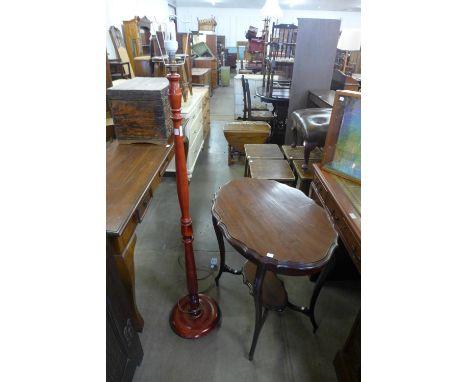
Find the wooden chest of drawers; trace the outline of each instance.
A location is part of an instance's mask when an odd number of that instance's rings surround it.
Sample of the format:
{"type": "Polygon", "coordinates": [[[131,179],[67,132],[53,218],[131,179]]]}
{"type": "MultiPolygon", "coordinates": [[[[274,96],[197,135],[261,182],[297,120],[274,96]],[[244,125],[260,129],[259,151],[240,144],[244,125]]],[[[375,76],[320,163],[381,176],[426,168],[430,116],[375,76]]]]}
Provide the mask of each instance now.
{"type": "Polygon", "coordinates": [[[205,90],[205,94],[202,101],[202,105],[203,121],[202,120],[203,126],[203,131],[204,139],[207,139],[208,133],[209,135],[210,125],[210,92],[205,90]]]}
{"type": "MultiPolygon", "coordinates": [[[[209,128],[209,92],[207,87],[193,87],[193,95],[189,98],[187,102],[183,102],[181,113],[184,120],[185,126],[183,130],[188,142],[188,150],[186,159],[187,163],[187,170],[188,178],[191,179],[195,165],[200,153],[203,148],[205,136],[208,134],[209,128]]],[[[167,168],[167,172],[175,172],[175,159],[173,159],[167,168]]]]}
{"type": "Polygon", "coordinates": [[[107,90],[107,98],[110,104],[113,119],[116,138],[122,142],[146,142],[166,144],[172,136],[173,130],[170,107],[168,99],[169,83],[166,78],[152,77],[137,77],[130,80],[123,81],[117,85],[112,87],[107,90]]]}

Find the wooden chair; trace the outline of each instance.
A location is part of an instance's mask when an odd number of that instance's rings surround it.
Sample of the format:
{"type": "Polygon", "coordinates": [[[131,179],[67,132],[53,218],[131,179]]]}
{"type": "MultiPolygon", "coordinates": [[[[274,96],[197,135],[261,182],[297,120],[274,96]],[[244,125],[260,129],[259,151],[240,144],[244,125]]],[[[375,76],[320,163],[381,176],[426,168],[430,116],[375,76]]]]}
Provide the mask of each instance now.
{"type": "Polygon", "coordinates": [[[274,119],[273,113],[266,108],[252,108],[250,89],[248,80],[243,76],[242,77],[243,99],[244,103],[243,118],[244,121],[248,120],[249,121],[262,121],[270,123],[274,119]]]}
{"type": "Polygon", "coordinates": [[[114,48],[117,58],[116,60],[110,60],[111,68],[114,64],[114,67],[119,69],[118,71],[123,75],[119,78],[135,78],[132,65],[129,63],[130,61],[124,42],[122,35],[119,29],[114,26],[109,27],[109,31],[114,48]]]}

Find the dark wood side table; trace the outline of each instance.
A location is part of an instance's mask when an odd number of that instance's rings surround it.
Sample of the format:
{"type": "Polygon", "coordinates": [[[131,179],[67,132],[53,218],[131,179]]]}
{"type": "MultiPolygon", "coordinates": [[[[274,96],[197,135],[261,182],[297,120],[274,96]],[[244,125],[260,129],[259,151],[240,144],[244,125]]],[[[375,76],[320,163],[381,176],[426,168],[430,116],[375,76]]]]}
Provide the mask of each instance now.
{"type": "Polygon", "coordinates": [[[304,146],[301,146],[291,147],[291,145],[283,145],[282,144],[281,149],[283,151],[284,155],[290,164],[291,165],[292,165],[292,161],[296,159],[303,159],[304,157],[304,146]]]}
{"type": "Polygon", "coordinates": [[[258,87],[256,90],[256,95],[260,98],[261,102],[273,104],[273,110],[275,117],[270,142],[281,145],[284,144],[286,129],[288,113],[290,90],[289,88],[281,89],[274,89],[271,95],[269,95],[267,89],[263,87],[258,87]]]}
{"type": "Polygon", "coordinates": [[[131,308],[131,315],[134,326],[139,332],[143,329],[144,321],[138,310],[135,298],[134,250],[136,242],[135,229],[142,220],[153,197],[155,191],[167,166],[172,158],[174,153],[173,145],[135,144],[120,144],[115,140],[106,147],[106,235],[110,243],[118,271],[126,292],[131,308]]]}
{"type": "Polygon", "coordinates": [[[284,156],[280,149],[278,145],[274,144],[245,144],[244,147],[246,157],[245,160],[245,166],[244,175],[245,177],[250,176],[249,172],[249,168],[248,164],[250,159],[284,159],[284,156]]]}
{"type": "MultiPolygon", "coordinates": [[[[248,359],[252,360],[258,338],[266,313],[263,309],[263,282],[267,271],[279,274],[298,276],[315,273],[328,263],[337,244],[338,237],[324,209],[320,207],[312,200],[296,189],[274,181],[245,178],[239,178],[231,181],[225,185],[216,193],[212,208],[213,223],[218,241],[220,252],[220,270],[215,280],[218,285],[222,272],[239,273],[225,264],[224,236],[235,249],[248,260],[257,265],[252,289],[255,303],[255,329],[248,359]],[[298,204],[301,208],[297,209],[298,204]]],[[[298,307],[288,302],[288,306],[308,315],[316,328],[312,312],[303,307],[298,307]]],[[[310,303],[312,308],[317,297],[315,290],[310,303]]]]}

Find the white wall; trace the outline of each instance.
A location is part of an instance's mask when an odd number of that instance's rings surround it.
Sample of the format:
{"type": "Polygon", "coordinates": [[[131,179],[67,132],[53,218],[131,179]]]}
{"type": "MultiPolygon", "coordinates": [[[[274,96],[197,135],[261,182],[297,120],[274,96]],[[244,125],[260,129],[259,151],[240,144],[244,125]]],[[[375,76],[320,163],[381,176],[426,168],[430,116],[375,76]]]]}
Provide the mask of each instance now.
{"type": "MultiPolygon", "coordinates": [[[[250,25],[258,28],[259,32],[263,29],[262,17],[259,9],[231,8],[201,7],[183,7],[177,6],[178,24],[178,28],[180,32],[185,32],[189,29],[194,31],[198,30],[198,26],[197,17],[201,19],[215,16],[217,23],[216,32],[217,34],[226,36],[226,47],[236,47],[236,41],[245,41],[245,33],[250,25]]],[[[341,19],[341,25],[342,29],[353,28],[360,29],[361,25],[361,12],[341,12],[305,10],[297,10],[283,9],[284,14],[283,18],[278,21],[281,23],[289,23],[298,24],[297,18],[341,19]]]]}
{"type": "Polygon", "coordinates": [[[155,17],[158,24],[166,23],[168,19],[168,0],[106,0],[107,9],[106,10],[106,47],[109,54],[109,58],[116,58],[113,46],[109,34],[109,27],[112,25],[122,30],[122,21],[131,19],[135,16],[141,17],[145,16],[153,22],[152,27],[153,29],[155,26],[155,17]]]}

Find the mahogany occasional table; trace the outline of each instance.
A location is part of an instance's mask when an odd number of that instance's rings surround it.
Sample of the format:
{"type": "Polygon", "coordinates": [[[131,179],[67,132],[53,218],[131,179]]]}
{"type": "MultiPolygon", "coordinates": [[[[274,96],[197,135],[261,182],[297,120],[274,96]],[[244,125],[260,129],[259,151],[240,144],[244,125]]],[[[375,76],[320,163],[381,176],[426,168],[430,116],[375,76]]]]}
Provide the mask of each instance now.
{"type": "MultiPolygon", "coordinates": [[[[264,308],[263,283],[267,271],[277,274],[298,276],[309,275],[318,271],[328,263],[337,244],[337,235],[324,209],[319,206],[299,190],[271,180],[263,180],[247,178],[239,178],[231,181],[222,187],[215,195],[212,208],[213,223],[220,250],[220,269],[216,279],[217,285],[223,272],[240,274],[225,264],[224,236],[239,253],[256,266],[254,282],[252,287],[255,305],[255,329],[248,359],[252,360],[259,334],[267,312],[264,308]]],[[[317,295],[315,289],[310,303],[311,309],[296,306],[287,301],[287,306],[309,316],[316,328],[313,316],[313,308],[317,295]]]]}

